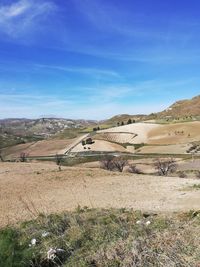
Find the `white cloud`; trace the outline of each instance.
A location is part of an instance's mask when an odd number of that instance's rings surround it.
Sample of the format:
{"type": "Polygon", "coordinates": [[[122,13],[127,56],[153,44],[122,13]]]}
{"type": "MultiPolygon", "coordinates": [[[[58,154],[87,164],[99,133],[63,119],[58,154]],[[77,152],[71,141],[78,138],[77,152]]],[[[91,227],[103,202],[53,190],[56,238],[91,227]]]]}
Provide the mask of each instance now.
{"type": "Polygon", "coordinates": [[[45,17],[45,14],[50,14],[48,13],[54,10],[55,10],[55,4],[52,4],[54,3],[49,1],[31,0],[20,0],[10,5],[1,5],[0,8],[0,33],[2,32],[10,37],[15,38],[21,36],[31,30],[34,30],[34,26],[36,26],[39,21],[45,17]]]}

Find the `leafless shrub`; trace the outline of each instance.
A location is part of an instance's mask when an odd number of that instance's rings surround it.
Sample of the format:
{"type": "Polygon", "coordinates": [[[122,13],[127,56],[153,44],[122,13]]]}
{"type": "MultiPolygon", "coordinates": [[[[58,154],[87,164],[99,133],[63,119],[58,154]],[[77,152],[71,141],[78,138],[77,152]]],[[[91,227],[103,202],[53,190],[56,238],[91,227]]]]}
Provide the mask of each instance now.
{"type": "Polygon", "coordinates": [[[156,162],[154,164],[155,167],[158,172],[159,175],[166,176],[169,174],[170,174],[176,171],[177,167],[175,160],[172,158],[168,158],[170,159],[160,159],[156,160],[156,162]]]}
{"type": "Polygon", "coordinates": [[[141,170],[136,167],[136,165],[132,164],[133,165],[129,165],[128,172],[137,174],[141,174],[143,172],[141,170]]]}
{"type": "Polygon", "coordinates": [[[182,178],[186,178],[187,176],[188,175],[184,172],[182,170],[179,174],[179,177],[182,178]]]}
{"type": "Polygon", "coordinates": [[[4,157],[3,159],[2,151],[0,151],[0,161],[4,162],[4,157]]]}
{"type": "Polygon", "coordinates": [[[200,178],[200,171],[197,171],[196,176],[199,180],[200,178]]]}
{"type": "Polygon", "coordinates": [[[116,169],[120,172],[122,172],[124,168],[127,164],[128,163],[127,160],[121,157],[116,157],[115,159],[114,157],[113,164],[115,168],[116,169]]]}
{"type": "Polygon", "coordinates": [[[55,159],[57,166],[58,164],[59,171],[61,171],[61,166],[63,159],[63,155],[59,154],[56,154],[55,159]]]}
{"type": "Polygon", "coordinates": [[[19,158],[21,162],[26,162],[27,160],[27,158],[29,154],[25,152],[21,152],[19,158]]]}
{"type": "Polygon", "coordinates": [[[100,165],[102,169],[108,170],[112,171],[114,168],[115,167],[113,163],[113,157],[108,157],[104,158],[102,161],[101,159],[100,165]]]}

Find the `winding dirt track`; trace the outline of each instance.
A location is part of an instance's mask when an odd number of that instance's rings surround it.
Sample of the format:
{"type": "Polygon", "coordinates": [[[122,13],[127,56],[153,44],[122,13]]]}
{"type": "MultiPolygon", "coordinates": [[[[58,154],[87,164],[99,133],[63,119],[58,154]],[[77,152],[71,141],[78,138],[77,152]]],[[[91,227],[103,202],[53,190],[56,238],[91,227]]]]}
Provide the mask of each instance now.
{"type": "Polygon", "coordinates": [[[200,183],[198,180],[175,178],[167,178],[143,175],[123,174],[105,171],[100,169],[92,169],[76,167],[65,167],[59,173],[55,164],[45,163],[0,163],[0,226],[4,226],[7,224],[11,224],[33,218],[42,212],[48,214],[54,212],[60,212],[66,210],[74,210],[78,205],[97,208],[122,207],[158,212],[187,211],[191,209],[200,209],[200,194],[198,190],[186,190],[190,185],[200,183]]]}

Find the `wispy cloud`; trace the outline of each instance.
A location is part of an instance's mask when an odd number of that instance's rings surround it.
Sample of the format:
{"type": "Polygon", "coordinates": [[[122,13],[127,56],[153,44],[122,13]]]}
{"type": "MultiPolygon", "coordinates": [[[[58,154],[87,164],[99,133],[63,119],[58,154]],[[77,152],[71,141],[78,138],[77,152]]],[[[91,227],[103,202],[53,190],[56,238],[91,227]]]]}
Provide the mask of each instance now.
{"type": "Polygon", "coordinates": [[[30,30],[33,30],[33,26],[34,26],[41,20],[39,19],[44,19],[45,15],[49,14],[49,12],[54,11],[56,7],[54,3],[49,1],[31,0],[20,0],[8,5],[0,5],[0,32],[1,32],[9,36],[14,38],[18,37],[22,35],[26,32],[30,30]]]}
{"type": "Polygon", "coordinates": [[[56,66],[48,65],[36,64],[35,66],[41,69],[49,69],[61,71],[67,72],[78,73],[88,75],[93,75],[91,74],[98,76],[104,76],[104,75],[108,76],[119,77],[119,74],[116,72],[112,70],[104,69],[93,68],[83,67],[74,67],[56,66]]]}

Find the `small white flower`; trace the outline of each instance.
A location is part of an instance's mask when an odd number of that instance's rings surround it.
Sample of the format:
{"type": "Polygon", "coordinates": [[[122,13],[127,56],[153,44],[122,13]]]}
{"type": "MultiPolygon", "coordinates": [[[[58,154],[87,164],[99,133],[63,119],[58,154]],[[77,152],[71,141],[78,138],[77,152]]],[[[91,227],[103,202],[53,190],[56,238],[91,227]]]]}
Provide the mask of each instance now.
{"type": "Polygon", "coordinates": [[[54,260],[56,257],[56,250],[52,248],[51,247],[47,253],[47,259],[52,260],[54,260]]]}
{"type": "Polygon", "coordinates": [[[136,220],[136,224],[141,224],[142,223],[139,219],[137,222],[136,220]]]}
{"type": "Polygon", "coordinates": [[[29,246],[29,247],[34,246],[36,245],[37,241],[35,238],[33,238],[30,243],[29,246]]]}
{"type": "Polygon", "coordinates": [[[146,223],[147,226],[151,224],[150,220],[149,222],[148,220],[146,223]]]}
{"type": "Polygon", "coordinates": [[[46,231],[42,233],[42,237],[47,237],[49,234],[49,232],[46,232],[46,231]]]}

